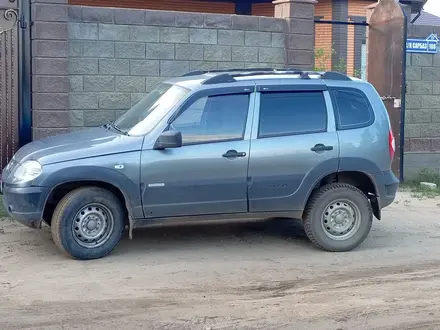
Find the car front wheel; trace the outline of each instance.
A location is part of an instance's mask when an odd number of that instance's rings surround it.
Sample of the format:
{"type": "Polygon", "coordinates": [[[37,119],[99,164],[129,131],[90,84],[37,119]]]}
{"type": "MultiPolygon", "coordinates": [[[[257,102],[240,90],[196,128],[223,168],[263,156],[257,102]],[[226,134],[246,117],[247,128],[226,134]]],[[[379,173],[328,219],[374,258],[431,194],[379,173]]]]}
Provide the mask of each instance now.
{"type": "Polygon", "coordinates": [[[364,193],[352,185],[340,183],[334,183],[319,188],[312,196],[306,208],[303,220],[304,222],[304,228],[309,239],[319,248],[327,251],[340,252],[352,250],[363,242],[368,235],[371,229],[373,218],[371,205],[364,193]]]}
{"type": "Polygon", "coordinates": [[[84,260],[101,258],[109,254],[116,246],[122,238],[125,225],[125,214],[122,204],[116,196],[107,190],[95,187],[78,188],[70,192],[60,201],[55,210],[52,218],[51,227],[51,232],[55,243],[59,249],[74,259],[84,260]]]}

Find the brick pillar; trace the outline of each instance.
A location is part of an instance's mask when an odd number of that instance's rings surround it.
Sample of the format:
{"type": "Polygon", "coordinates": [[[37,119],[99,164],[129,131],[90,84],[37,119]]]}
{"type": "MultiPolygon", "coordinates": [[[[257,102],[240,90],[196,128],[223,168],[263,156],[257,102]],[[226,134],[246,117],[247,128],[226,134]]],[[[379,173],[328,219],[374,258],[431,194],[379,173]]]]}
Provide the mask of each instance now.
{"type": "Polygon", "coordinates": [[[277,0],[272,2],[275,6],[275,18],[281,18],[286,20],[287,24],[285,39],[286,58],[285,63],[287,67],[306,69],[313,69],[314,65],[314,34],[315,36],[314,16],[316,0],[277,0]]]}

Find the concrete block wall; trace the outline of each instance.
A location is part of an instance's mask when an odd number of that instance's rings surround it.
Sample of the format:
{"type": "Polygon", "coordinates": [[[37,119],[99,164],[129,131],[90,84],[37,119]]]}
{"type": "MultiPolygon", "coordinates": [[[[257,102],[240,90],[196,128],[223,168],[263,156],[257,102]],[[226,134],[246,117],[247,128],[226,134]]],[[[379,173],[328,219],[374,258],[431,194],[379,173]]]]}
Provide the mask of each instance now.
{"type": "MultiPolygon", "coordinates": [[[[415,53],[407,55],[407,67],[406,71],[407,83],[405,120],[404,167],[404,175],[407,179],[415,176],[423,169],[432,169],[440,171],[440,54],[418,54],[415,53]]],[[[418,38],[425,39],[431,32],[440,33],[440,28],[427,26],[409,26],[409,36],[413,38],[418,38]]]]}
{"type": "Polygon", "coordinates": [[[313,23],[314,1],[292,0],[293,4],[279,3],[281,7],[302,8],[300,19],[296,10],[290,10],[291,15],[282,14],[275,17],[265,17],[114,8],[79,6],[69,4],[67,0],[32,0],[32,48],[33,138],[38,139],[43,137],[100,125],[115,119],[136,103],[157,84],[169,78],[179,76],[191,70],[268,67],[292,67],[309,69],[313,62],[313,44],[314,34],[313,23]]]}
{"type": "Polygon", "coordinates": [[[262,67],[285,67],[285,20],[265,17],[193,13],[79,6],[66,5],[62,0],[46,0],[58,3],[33,3],[34,24],[33,35],[33,126],[34,138],[101,125],[115,119],[136,103],[157,84],[168,78],[182,75],[192,70],[262,67]]]}
{"type": "Polygon", "coordinates": [[[32,30],[32,106],[33,138],[38,139],[47,136],[68,132],[70,124],[69,101],[69,93],[70,87],[68,73],[68,6],[64,0],[33,0],[32,7],[32,17],[33,21],[32,30]]]}
{"type": "Polygon", "coordinates": [[[192,70],[256,67],[284,67],[284,20],[277,19],[213,14],[205,14],[108,8],[70,7],[75,14],[75,21],[68,24],[69,54],[69,72],[70,84],[69,105],[73,120],[70,124],[73,127],[84,127],[101,125],[115,119],[136,103],[147,92],[151,91],[156,84],[168,78],[182,75],[192,70]]]}

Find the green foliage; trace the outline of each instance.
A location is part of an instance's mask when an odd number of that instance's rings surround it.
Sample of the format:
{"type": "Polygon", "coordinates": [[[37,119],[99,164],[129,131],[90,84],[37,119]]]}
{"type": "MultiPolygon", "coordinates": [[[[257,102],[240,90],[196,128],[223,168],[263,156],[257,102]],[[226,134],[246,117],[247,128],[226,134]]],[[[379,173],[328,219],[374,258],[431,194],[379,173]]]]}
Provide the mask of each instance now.
{"type": "Polygon", "coordinates": [[[327,68],[327,63],[331,60],[332,56],[335,52],[333,48],[329,51],[322,48],[315,48],[315,66],[314,70],[319,72],[323,71],[328,71],[332,68],[327,68]]]}
{"type": "MultiPolygon", "coordinates": [[[[329,50],[321,48],[315,48],[315,65],[314,70],[319,72],[324,71],[322,72],[329,71],[334,71],[343,73],[347,73],[347,66],[346,62],[344,58],[339,58],[339,62],[333,63],[333,68],[329,68],[327,65],[331,60],[336,53],[335,49],[333,47],[329,50]]],[[[361,78],[362,74],[362,70],[356,69],[354,72],[354,77],[361,78]]]]}
{"type": "Polygon", "coordinates": [[[362,77],[362,70],[360,69],[355,69],[354,72],[354,77],[361,79],[362,77]]]}

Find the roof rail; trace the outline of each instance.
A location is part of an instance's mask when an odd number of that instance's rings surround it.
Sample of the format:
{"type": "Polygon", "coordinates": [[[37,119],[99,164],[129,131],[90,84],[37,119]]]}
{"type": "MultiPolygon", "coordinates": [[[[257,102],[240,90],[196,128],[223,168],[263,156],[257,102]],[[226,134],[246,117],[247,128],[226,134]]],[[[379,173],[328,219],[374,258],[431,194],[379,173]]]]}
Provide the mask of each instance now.
{"type": "Polygon", "coordinates": [[[261,71],[268,72],[275,71],[278,69],[272,68],[233,68],[229,69],[223,69],[203,70],[197,70],[189,72],[181,76],[183,77],[190,76],[201,75],[209,73],[216,73],[237,72],[248,72],[261,71]]]}
{"type": "MultiPolygon", "coordinates": [[[[235,73],[230,73],[230,76],[234,77],[248,77],[262,75],[279,75],[284,74],[297,75],[301,75],[302,73],[302,71],[253,71],[255,72],[235,73]]],[[[305,79],[308,77],[301,77],[305,79]]]]}
{"type": "Polygon", "coordinates": [[[337,72],[331,71],[327,72],[325,72],[325,73],[321,75],[321,79],[326,80],[340,80],[351,81],[350,77],[349,77],[345,74],[337,72]]]}
{"type": "Polygon", "coordinates": [[[232,75],[235,76],[246,76],[267,74],[293,74],[300,75],[300,79],[311,79],[310,76],[315,75],[320,76],[321,79],[326,80],[336,80],[351,81],[351,78],[345,74],[338,72],[331,71],[325,72],[305,71],[288,68],[289,69],[276,69],[272,72],[260,72],[258,71],[247,74],[246,73],[242,74],[232,75]]]}
{"type": "Polygon", "coordinates": [[[181,76],[183,77],[190,76],[201,75],[207,72],[203,71],[195,70],[197,71],[194,71],[188,72],[181,76]]]}
{"type": "Polygon", "coordinates": [[[301,79],[311,79],[310,76],[315,75],[324,80],[330,80],[349,81],[352,79],[345,74],[331,71],[327,72],[304,71],[291,68],[283,69],[261,68],[248,68],[246,69],[241,68],[237,69],[212,70],[202,71],[193,71],[185,74],[182,76],[192,76],[210,73],[220,73],[219,75],[215,75],[204,80],[202,84],[232,83],[236,81],[235,77],[247,77],[259,75],[280,75],[284,74],[299,75],[301,79]]]}
{"type": "Polygon", "coordinates": [[[303,79],[311,79],[308,73],[304,72],[303,72],[301,73],[300,74],[300,78],[303,79]]]}
{"type": "Polygon", "coordinates": [[[229,83],[236,82],[236,80],[231,75],[227,74],[220,74],[207,79],[201,83],[204,85],[212,84],[225,83],[229,83]]]}

